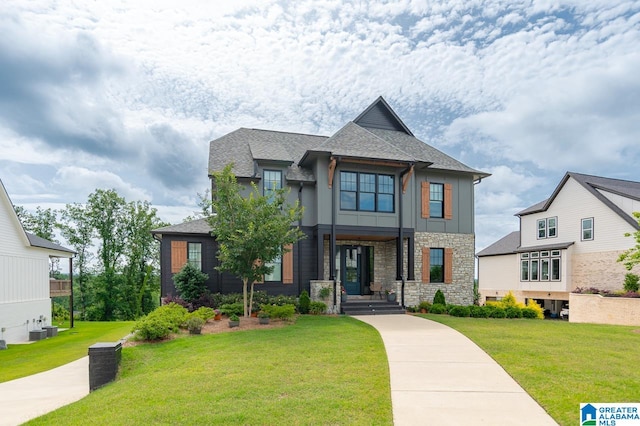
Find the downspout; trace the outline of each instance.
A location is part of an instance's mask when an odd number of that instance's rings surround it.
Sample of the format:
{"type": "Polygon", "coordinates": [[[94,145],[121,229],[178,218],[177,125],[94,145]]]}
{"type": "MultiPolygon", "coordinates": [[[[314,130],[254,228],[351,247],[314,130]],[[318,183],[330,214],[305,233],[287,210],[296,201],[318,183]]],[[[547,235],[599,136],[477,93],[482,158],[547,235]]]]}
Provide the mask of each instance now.
{"type": "MultiPolygon", "coordinates": [[[[337,280],[335,274],[335,261],[336,239],[336,216],[337,216],[335,199],[336,195],[336,186],[334,181],[331,186],[332,206],[331,233],[330,240],[330,280],[333,280],[334,291],[333,292],[333,301],[334,311],[337,306],[337,280]]],[[[339,163],[340,159],[338,156],[336,163],[336,170],[339,163]]]]}
{"type": "MultiPolygon", "coordinates": [[[[299,240],[296,244],[297,265],[298,279],[298,295],[300,295],[302,288],[302,274],[301,251],[300,244],[299,240]]],[[[302,192],[304,184],[301,182],[299,183],[298,200],[299,206],[302,206],[302,192]]],[[[303,226],[302,225],[302,218],[299,222],[299,227],[303,226]]]]}
{"type": "Polygon", "coordinates": [[[69,265],[70,287],[71,292],[70,296],[70,328],[74,328],[74,304],[73,283],[73,257],[69,257],[69,265]]]}
{"type": "Polygon", "coordinates": [[[398,253],[400,273],[401,283],[401,293],[400,302],[402,307],[405,307],[405,286],[404,263],[404,241],[403,218],[403,190],[402,192],[403,183],[402,181],[405,174],[411,170],[412,164],[410,164],[408,168],[403,171],[400,175],[399,186],[399,253],[398,253]]]}

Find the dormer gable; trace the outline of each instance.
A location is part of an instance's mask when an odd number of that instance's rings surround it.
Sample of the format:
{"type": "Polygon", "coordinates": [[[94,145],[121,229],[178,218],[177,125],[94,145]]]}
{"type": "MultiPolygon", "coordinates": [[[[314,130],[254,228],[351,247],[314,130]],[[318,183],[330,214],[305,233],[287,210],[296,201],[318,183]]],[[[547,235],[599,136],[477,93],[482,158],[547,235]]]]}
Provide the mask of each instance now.
{"type": "Polygon", "coordinates": [[[406,133],[407,135],[414,136],[413,134],[384,99],[381,95],[352,122],[364,128],[370,128],[388,130],[398,131],[406,133]]]}

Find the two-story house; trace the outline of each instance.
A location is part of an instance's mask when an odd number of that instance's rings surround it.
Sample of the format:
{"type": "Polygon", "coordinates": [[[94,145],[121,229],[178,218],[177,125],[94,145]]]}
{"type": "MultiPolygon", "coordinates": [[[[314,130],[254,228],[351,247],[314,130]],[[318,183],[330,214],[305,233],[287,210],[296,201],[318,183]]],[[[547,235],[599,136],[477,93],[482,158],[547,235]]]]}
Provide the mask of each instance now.
{"type": "Polygon", "coordinates": [[[479,288],[482,301],[499,299],[511,290],[519,300],[535,299],[553,315],[557,315],[564,304],[568,302],[570,292],[579,287],[594,287],[602,289],[618,290],[623,287],[624,276],[628,271],[617,260],[620,254],[635,245],[635,240],[624,235],[640,229],[633,215],[633,211],[640,211],[640,183],[567,172],[550,198],[517,213],[520,220],[520,231],[513,232],[478,253],[478,268],[479,288]]]}
{"type": "MultiPolygon", "coordinates": [[[[276,294],[299,295],[302,290],[309,290],[312,282],[339,282],[350,295],[369,295],[371,282],[381,283],[386,289],[395,289],[402,305],[414,305],[423,300],[431,300],[437,289],[441,289],[450,303],[468,304],[473,302],[474,260],[474,184],[489,174],[473,169],[416,138],[381,96],[357,117],[330,137],[255,129],[241,128],[210,142],[209,175],[231,162],[239,183],[255,182],[260,191],[285,187],[290,189],[289,202],[299,201],[305,209],[302,222],[297,224],[307,236],[276,262],[276,268],[257,288],[276,294]]],[[[209,275],[208,286],[212,292],[234,292],[242,289],[238,279],[216,271],[216,244],[205,219],[154,230],[154,234],[161,242],[162,295],[176,294],[172,276],[187,262],[192,262],[209,275]]]]}

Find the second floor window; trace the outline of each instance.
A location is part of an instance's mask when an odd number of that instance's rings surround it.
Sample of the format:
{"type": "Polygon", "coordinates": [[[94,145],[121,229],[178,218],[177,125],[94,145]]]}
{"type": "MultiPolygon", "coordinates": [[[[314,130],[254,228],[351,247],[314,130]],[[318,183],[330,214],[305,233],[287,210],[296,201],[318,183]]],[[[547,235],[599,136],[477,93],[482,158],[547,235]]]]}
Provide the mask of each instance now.
{"type": "Polygon", "coordinates": [[[193,266],[199,270],[202,270],[202,247],[201,243],[187,243],[187,261],[193,266]]]}
{"type": "Polygon", "coordinates": [[[264,170],[263,175],[263,194],[271,198],[273,192],[282,188],[282,171],[264,170]]]}
{"type": "Polygon", "coordinates": [[[430,217],[437,218],[444,218],[444,184],[436,183],[430,183],[430,203],[429,205],[430,217]]]}
{"type": "Polygon", "coordinates": [[[585,241],[589,240],[593,240],[593,218],[586,218],[581,220],[582,226],[581,224],[582,232],[582,240],[585,241]]]}
{"type": "Polygon", "coordinates": [[[551,218],[539,219],[537,221],[537,238],[540,239],[553,238],[557,236],[557,217],[549,217],[551,218]]]}
{"type": "Polygon", "coordinates": [[[381,174],[350,172],[344,171],[340,173],[340,208],[343,210],[352,210],[378,212],[394,212],[394,176],[381,174]]]}

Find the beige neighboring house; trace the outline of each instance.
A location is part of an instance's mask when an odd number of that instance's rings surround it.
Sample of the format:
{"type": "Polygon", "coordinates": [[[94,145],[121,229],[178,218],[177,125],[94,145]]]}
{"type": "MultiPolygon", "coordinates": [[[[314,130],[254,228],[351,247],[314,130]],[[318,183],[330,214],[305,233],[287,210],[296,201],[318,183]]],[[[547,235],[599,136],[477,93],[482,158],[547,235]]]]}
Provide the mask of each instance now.
{"type": "Polygon", "coordinates": [[[3,184],[0,179],[0,339],[10,343],[29,341],[29,331],[51,325],[51,295],[70,295],[70,287],[60,284],[68,284],[68,281],[62,282],[49,280],[50,258],[70,258],[74,255],[73,251],[32,234],[25,232],[21,224],[3,184]]]}
{"type": "Polygon", "coordinates": [[[579,287],[596,287],[602,289],[617,290],[622,289],[626,268],[617,261],[619,254],[635,245],[634,237],[625,237],[625,233],[633,233],[640,228],[632,213],[640,210],[640,182],[620,180],[568,172],[556,188],[551,197],[516,214],[520,219],[520,231],[514,231],[478,253],[478,275],[481,303],[490,300],[498,300],[511,290],[519,301],[525,302],[529,299],[535,299],[553,316],[559,315],[560,311],[569,301],[569,293],[579,287]]]}

